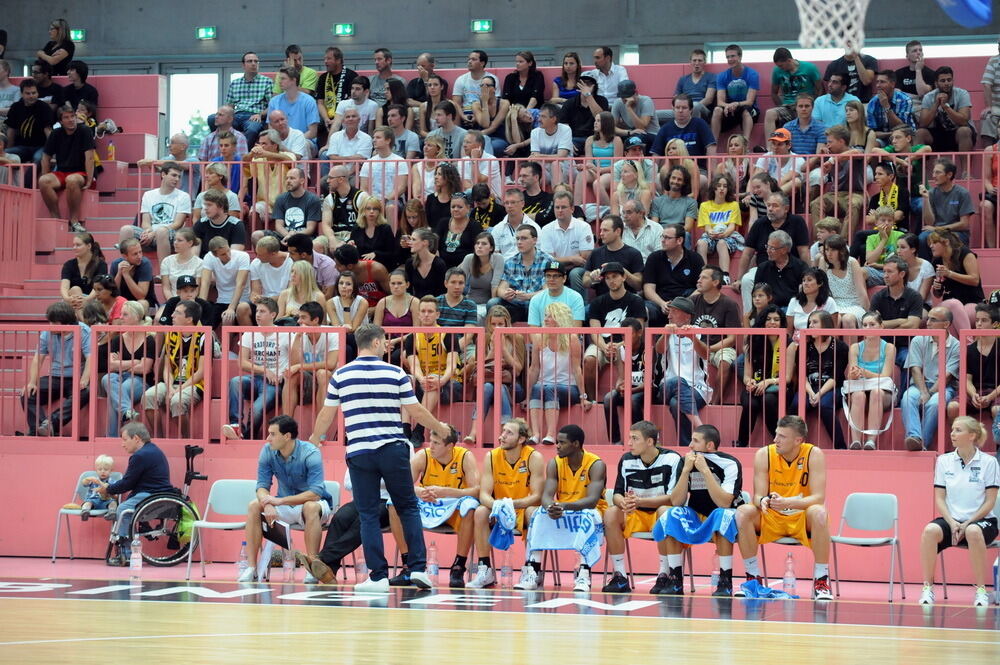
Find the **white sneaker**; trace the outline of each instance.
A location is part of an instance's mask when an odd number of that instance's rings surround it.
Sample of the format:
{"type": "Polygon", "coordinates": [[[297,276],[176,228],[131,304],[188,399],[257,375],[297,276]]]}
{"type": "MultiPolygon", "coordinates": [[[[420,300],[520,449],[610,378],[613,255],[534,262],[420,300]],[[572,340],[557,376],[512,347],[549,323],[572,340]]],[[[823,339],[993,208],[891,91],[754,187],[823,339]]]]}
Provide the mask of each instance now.
{"type": "Polygon", "coordinates": [[[377,581],[375,581],[368,577],[364,581],[359,583],[354,586],[355,591],[387,593],[390,589],[388,578],[383,578],[377,581]]]}
{"type": "Polygon", "coordinates": [[[477,569],[477,573],[473,580],[466,584],[466,588],[476,588],[474,589],[493,587],[496,583],[496,576],[494,571],[490,566],[480,563],[477,569]]]}
{"type": "Polygon", "coordinates": [[[309,585],[318,584],[319,582],[318,578],[315,577],[311,572],[307,571],[305,574],[303,582],[304,584],[309,585]]]}
{"type": "Polygon", "coordinates": [[[230,424],[224,425],[221,429],[221,434],[224,439],[233,440],[242,439],[241,427],[238,423],[236,424],[230,424]]]}
{"type": "Polygon", "coordinates": [[[519,580],[514,586],[513,588],[519,590],[535,590],[538,588],[539,584],[538,574],[533,566],[529,565],[525,565],[521,570],[521,574],[519,580]]]}
{"type": "Polygon", "coordinates": [[[413,572],[409,572],[411,585],[424,590],[432,589],[433,585],[428,575],[424,572],[413,572]]]}
{"type": "Polygon", "coordinates": [[[935,598],[933,588],[931,585],[923,585],[922,592],[920,598],[918,602],[922,605],[933,605],[935,602],[935,598]]]}
{"type": "Polygon", "coordinates": [[[990,603],[988,594],[984,586],[977,586],[975,592],[974,607],[988,607],[990,603]]]}
{"type": "Polygon", "coordinates": [[[237,579],[237,583],[248,583],[256,581],[256,571],[254,567],[248,567],[240,573],[237,579]]]}
{"type": "Polygon", "coordinates": [[[590,569],[581,565],[577,572],[574,582],[574,592],[590,592],[591,588],[591,580],[590,569]]]}

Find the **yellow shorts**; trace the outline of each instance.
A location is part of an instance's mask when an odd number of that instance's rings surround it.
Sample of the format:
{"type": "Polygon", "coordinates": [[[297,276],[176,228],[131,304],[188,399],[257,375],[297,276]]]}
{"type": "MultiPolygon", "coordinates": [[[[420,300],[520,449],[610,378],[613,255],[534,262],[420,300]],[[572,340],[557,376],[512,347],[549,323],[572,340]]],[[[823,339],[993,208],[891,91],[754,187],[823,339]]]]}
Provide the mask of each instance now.
{"type": "MultiPolygon", "coordinates": [[[[444,522],[444,524],[449,526],[457,533],[459,530],[462,523],[463,518],[456,510],[449,519],[444,522]]],[[[468,515],[469,519],[473,519],[472,514],[472,510],[468,515]]]]}
{"type": "Polygon", "coordinates": [[[773,542],[783,537],[790,537],[796,539],[806,547],[810,546],[809,534],[807,530],[807,516],[805,510],[791,515],[785,515],[772,510],[762,513],[759,540],[760,544],[773,542]]]}
{"type": "Polygon", "coordinates": [[[654,511],[650,512],[639,510],[635,510],[625,515],[623,534],[627,538],[635,533],[646,532],[651,532],[657,519],[657,513],[654,511]]]}

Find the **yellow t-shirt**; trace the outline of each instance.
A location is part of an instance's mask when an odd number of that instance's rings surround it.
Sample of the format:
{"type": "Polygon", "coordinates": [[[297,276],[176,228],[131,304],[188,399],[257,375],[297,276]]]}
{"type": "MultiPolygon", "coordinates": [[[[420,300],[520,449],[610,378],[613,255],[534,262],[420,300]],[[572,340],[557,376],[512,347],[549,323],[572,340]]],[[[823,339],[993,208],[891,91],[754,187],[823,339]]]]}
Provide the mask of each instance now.
{"type": "Polygon", "coordinates": [[[699,228],[706,227],[711,233],[724,233],[730,224],[738,227],[742,220],[738,202],[736,201],[718,204],[713,201],[705,201],[699,206],[698,223],[699,228]]]}
{"type": "Polygon", "coordinates": [[[453,447],[451,460],[444,464],[439,463],[431,454],[429,449],[424,449],[425,459],[425,469],[420,480],[420,485],[425,487],[432,486],[461,489],[465,487],[465,481],[463,464],[465,455],[469,452],[466,448],[457,445],[453,447]]]}
{"type": "MultiPolygon", "coordinates": [[[[559,457],[556,458],[558,480],[556,494],[556,501],[560,503],[579,501],[587,496],[587,490],[590,483],[590,469],[594,463],[601,459],[595,454],[585,450],[583,457],[583,461],[579,469],[574,472],[569,465],[568,459],[559,457]]],[[[596,507],[602,513],[608,508],[603,494],[596,507]]]]}
{"type": "Polygon", "coordinates": [[[530,471],[528,463],[529,457],[535,451],[532,446],[524,445],[518,458],[513,465],[508,463],[502,448],[495,448],[490,453],[491,466],[494,483],[493,496],[496,499],[510,498],[515,500],[525,498],[530,492],[530,471]]]}

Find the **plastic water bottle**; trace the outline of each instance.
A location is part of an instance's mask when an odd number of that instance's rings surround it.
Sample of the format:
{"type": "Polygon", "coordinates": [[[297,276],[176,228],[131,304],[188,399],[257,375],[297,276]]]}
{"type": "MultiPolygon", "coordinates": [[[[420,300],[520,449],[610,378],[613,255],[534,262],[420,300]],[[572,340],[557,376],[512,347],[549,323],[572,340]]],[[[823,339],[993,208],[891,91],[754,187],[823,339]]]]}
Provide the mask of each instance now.
{"type": "Polygon", "coordinates": [[[359,551],[356,556],[355,565],[356,580],[359,582],[367,578],[369,572],[363,552],[359,551]]]}
{"type": "Polygon", "coordinates": [[[130,577],[132,581],[140,581],[142,572],[143,560],[141,551],[142,545],[140,537],[136,535],[131,543],[130,564],[130,577]]]}
{"type": "Polygon", "coordinates": [[[439,579],[439,567],[436,544],[433,540],[427,550],[427,565],[426,567],[427,573],[433,583],[437,583],[439,579]]]}
{"type": "Polygon", "coordinates": [[[796,590],[796,581],[793,553],[789,552],[786,558],[785,570],[782,582],[782,590],[789,595],[794,595],[796,590]]]}
{"type": "Polygon", "coordinates": [[[719,583],[720,573],[720,567],[719,558],[716,553],[713,557],[713,565],[711,577],[711,585],[713,588],[717,587],[719,583]]]}
{"type": "Polygon", "coordinates": [[[283,570],[283,580],[286,584],[294,581],[294,574],[295,564],[291,550],[285,549],[283,552],[282,566],[283,570]]]}
{"type": "Polygon", "coordinates": [[[993,566],[994,594],[994,602],[1000,604],[1000,555],[995,560],[993,566]]]}
{"type": "Polygon", "coordinates": [[[511,588],[513,583],[513,574],[510,557],[510,551],[508,550],[503,551],[500,573],[500,584],[502,588],[511,588]]]}
{"type": "Polygon", "coordinates": [[[242,541],[236,565],[238,577],[242,575],[245,570],[249,568],[249,564],[247,556],[247,545],[246,541],[242,541]]]}
{"type": "Polygon", "coordinates": [[[107,148],[107,161],[112,162],[110,161],[115,161],[116,157],[116,147],[113,141],[109,141],[107,148]]]}

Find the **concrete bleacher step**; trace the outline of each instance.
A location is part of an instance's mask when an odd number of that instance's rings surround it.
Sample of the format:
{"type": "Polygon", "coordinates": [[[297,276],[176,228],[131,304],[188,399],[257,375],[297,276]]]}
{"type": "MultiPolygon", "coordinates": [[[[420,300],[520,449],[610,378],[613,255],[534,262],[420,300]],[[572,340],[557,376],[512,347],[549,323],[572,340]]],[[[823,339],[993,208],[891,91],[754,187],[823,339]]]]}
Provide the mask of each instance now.
{"type": "Polygon", "coordinates": [[[107,155],[109,143],[114,142],[116,159],[129,163],[134,163],[144,159],[157,159],[158,140],[156,134],[127,131],[122,133],[107,135],[96,140],[98,154],[102,156],[107,155]]]}

